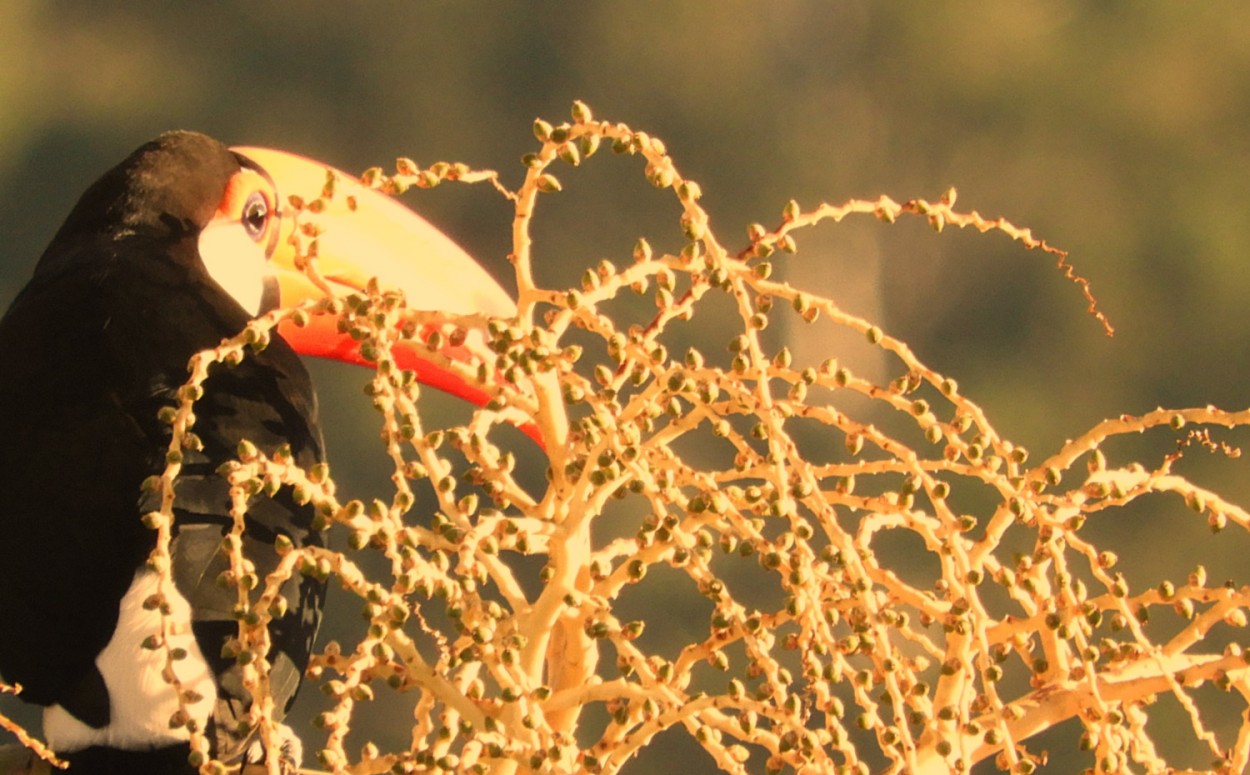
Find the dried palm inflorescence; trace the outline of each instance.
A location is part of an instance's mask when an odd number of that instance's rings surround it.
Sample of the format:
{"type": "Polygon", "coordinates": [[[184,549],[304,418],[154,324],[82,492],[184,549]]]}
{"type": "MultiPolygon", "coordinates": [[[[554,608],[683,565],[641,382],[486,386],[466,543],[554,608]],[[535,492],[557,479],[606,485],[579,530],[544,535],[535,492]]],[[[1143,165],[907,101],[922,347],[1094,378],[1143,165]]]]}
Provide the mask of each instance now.
{"type": "MultiPolygon", "coordinates": [[[[152,562],[165,568],[180,448],[194,442],[193,409],[209,367],[247,357],[281,318],[336,314],[378,366],[369,387],[395,474],[390,500],[340,502],[327,469],[305,471],[244,444],[223,471],[234,485],[236,530],[229,541],[241,624],[235,652],[256,692],[255,724],[273,736],[265,681],[266,625],[283,579],[298,572],[332,578],[364,601],[368,628],[357,644],[326,644],[309,671],[335,703],[321,718],[320,762],[336,772],[617,772],[662,731],[684,729],[725,772],[965,772],[982,760],[1021,774],[1040,764],[1029,738],[1068,719],[1078,719],[1092,770],[1167,769],[1145,726],[1155,698],[1173,696],[1219,771],[1240,772],[1250,760],[1250,722],[1243,721],[1235,741],[1219,743],[1200,716],[1194,689],[1207,683],[1250,700],[1246,661],[1237,645],[1204,648],[1222,628],[1244,626],[1250,591],[1208,583],[1200,568],[1183,583],[1134,590],[1117,569],[1117,556],[1087,539],[1082,528],[1148,493],[1174,493],[1215,527],[1250,527],[1250,514],[1171,471],[1180,452],[1152,464],[1111,464],[1101,447],[1111,438],[1157,428],[1246,425],[1250,414],[1191,408],[1108,420],[1039,461],[1001,435],[953,380],[930,369],[901,341],[825,299],[771,278],[771,260],[795,250],[795,232],[854,214],[996,231],[1053,256],[1110,331],[1064,254],[1005,221],[956,211],[953,190],[937,201],[854,200],[808,211],[790,202],[776,228],[750,226],[747,247],[732,253],[710,229],[697,184],[681,177],[659,139],[596,119],[578,102],[570,124],[535,123],[539,145],[516,192],[461,165],[398,163],[396,173],[366,172],[365,183],[393,192],[450,181],[488,180],[515,204],[513,259],[519,291],[519,317],[439,327],[387,289],[266,316],[233,340],[195,358],[181,409],[167,417],[175,432],[162,488],[166,509],[148,517],[162,539],[152,562]],[[578,289],[553,290],[535,285],[529,229],[540,197],[561,189],[551,166],[580,163],[603,146],[642,159],[649,182],[676,195],[686,247],[661,256],[640,239],[624,267],[603,261],[587,270],[578,289]],[[389,356],[394,341],[407,337],[437,362],[440,344],[484,322],[495,361],[471,368],[442,361],[487,389],[494,398],[462,427],[427,432],[417,414],[418,386],[389,356]],[[247,501],[283,487],[315,504],[328,530],[346,532],[349,551],[290,547],[278,574],[258,579],[238,550],[247,501]],[[785,348],[767,352],[762,330],[783,314],[812,325],[849,328],[889,355],[893,377],[877,385],[835,360],[802,364],[785,348]],[[387,751],[348,735],[356,708],[382,692],[403,692],[415,720],[409,750],[387,751]],[[677,348],[715,294],[731,301],[735,329],[719,337],[728,349],[677,348]],[[516,435],[503,426],[527,426],[542,439],[549,467],[544,488],[517,479],[516,435]],[[1160,638],[1146,629],[1150,610],[1175,610],[1185,622],[1160,638]],[[656,305],[636,320],[621,297],[652,294],[656,305]],[[434,494],[437,514],[412,513],[420,487],[434,494]],[[620,613],[648,594],[658,600],[637,620],[620,613]]],[[[301,235],[314,278],[317,198],[293,202],[306,219],[301,235]]],[[[1187,439],[1217,447],[1202,431],[1187,439]]]]}

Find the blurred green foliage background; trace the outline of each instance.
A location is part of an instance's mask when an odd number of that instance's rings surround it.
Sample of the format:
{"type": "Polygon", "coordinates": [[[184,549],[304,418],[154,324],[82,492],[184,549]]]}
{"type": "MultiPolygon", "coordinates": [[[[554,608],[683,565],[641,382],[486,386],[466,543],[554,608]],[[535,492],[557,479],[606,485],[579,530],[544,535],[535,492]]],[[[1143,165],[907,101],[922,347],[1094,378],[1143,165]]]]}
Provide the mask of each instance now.
{"type": "MultiPolygon", "coordinates": [[[[1006,217],[1070,252],[1119,332],[1108,340],[1049,258],[994,235],[932,233],[922,221],[887,226],[864,220],[799,237],[800,254],[785,265],[786,280],[831,295],[849,309],[874,318],[985,407],[1003,434],[1041,454],[1107,416],[1165,406],[1215,404],[1232,410],[1250,404],[1250,324],[1250,6],[1235,2],[1142,4],[1067,0],[879,4],[855,1],[557,3],[553,2],[205,3],[91,3],[7,0],[0,20],[0,307],[7,306],[76,197],[98,174],[149,137],[170,128],[200,129],[228,142],[286,148],[356,171],[406,155],[424,164],[443,159],[501,171],[505,184],[517,183],[535,117],[565,121],[572,99],[665,140],[682,173],[702,183],[713,226],[730,245],[741,244],[747,222],[774,224],[791,196],[807,207],[857,196],[935,197],[954,184],[961,208],[1006,217]]],[[[650,193],[635,162],[598,158],[562,176],[567,195],[543,201],[536,233],[541,280],[568,285],[601,256],[623,262],[638,235],[667,250],[681,246],[676,208],[666,196],[650,193]]],[[[1155,574],[1183,573],[1201,555],[1221,574],[1245,583],[1245,535],[1207,536],[1204,525],[1144,513],[1108,532],[1155,574]]],[[[438,223],[507,283],[511,207],[486,186],[409,193],[406,201],[438,223]]],[[[343,483],[366,490],[387,478],[354,461],[375,445],[376,427],[353,372],[318,366],[333,461],[343,483]]],[[[1200,461],[1213,486],[1242,503],[1249,502],[1245,465],[1200,461]]]]}

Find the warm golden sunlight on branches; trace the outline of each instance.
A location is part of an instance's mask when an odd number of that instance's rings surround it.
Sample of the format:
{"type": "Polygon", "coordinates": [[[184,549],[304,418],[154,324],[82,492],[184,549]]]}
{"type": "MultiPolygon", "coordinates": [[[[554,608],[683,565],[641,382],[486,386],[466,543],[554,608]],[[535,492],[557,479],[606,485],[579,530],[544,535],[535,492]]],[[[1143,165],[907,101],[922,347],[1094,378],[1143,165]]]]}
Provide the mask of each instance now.
{"type": "MultiPolygon", "coordinates": [[[[1124,571],[1136,558],[1115,556],[1090,530],[1146,500],[1175,520],[1204,520],[1215,530],[1250,530],[1250,513],[1174,470],[1185,454],[1237,455],[1217,431],[1250,423],[1250,413],[1203,407],[1112,417],[1053,451],[1030,451],[1004,437],[973,398],[882,326],[802,287],[803,233],[863,214],[888,224],[910,217],[1010,238],[1058,263],[1099,325],[1112,331],[1066,254],[1005,220],[957,208],[954,189],[932,201],[852,200],[839,205],[788,203],[775,225],[748,225],[745,240],[712,230],[696,183],[684,177],[658,138],[599,119],[578,102],[569,124],[534,123],[538,143],[518,189],[462,165],[399,163],[395,172],[369,171],[364,182],[392,193],[454,181],[489,182],[515,205],[512,256],[520,307],[516,320],[466,318],[441,328],[387,288],[265,315],[238,336],[192,360],[163,477],[148,482],[165,497],[146,521],[161,537],[150,563],[168,574],[174,488],[205,378],[265,345],[279,320],[335,315],[377,367],[366,387],[393,470],[393,493],[369,502],[341,498],[329,469],[302,470],[281,454],[267,458],[246,440],[221,472],[232,484],[235,526],[226,543],[233,567],[222,581],[238,590],[239,637],[228,648],[247,669],[255,722],[278,751],[267,690],[267,623],[284,601],[278,588],[295,573],[328,578],[358,599],[362,617],[356,641],[319,643],[305,691],[322,690],[333,702],[314,730],[297,730],[324,770],[336,772],[629,773],[636,756],[663,734],[687,735],[725,773],[861,773],[1034,772],[1045,760],[1037,735],[1064,725],[1092,772],[1162,771],[1195,766],[1234,774],[1250,764],[1250,675],[1242,647],[1250,589],[1207,578],[1198,556],[1188,577],[1131,584],[1124,571]],[[666,254],[642,240],[587,268],[577,288],[544,288],[531,226],[565,177],[606,151],[632,157],[660,196],[671,197],[685,247],[666,254]],[[316,505],[333,548],[289,546],[277,572],[259,579],[239,548],[248,504],[282,488],[316,505]],[[461,426],[433,429],[418,415],[419,385],[389,354],[400,338],[414,340],[429,359],[478,383],[494,398],[461,426]],[[886,356],[888,379],[871,381],[836,351],[803,363],[769,330],[779,325],[811,342],[848,328],[886,356]],[[383,696],[399,700],[391,725],[408,730],[409,747],[388,751],[353,727],[354,717],[383,696]],[[484,329],[488,358],[468,368],[438,354],[473,328],[484,329]],[[1113,443],[1146,432],[1177,441],[1167,455],[1136,461],[1113,443]],[[1192,739],[1203,751],[1201,763],[1173,761],[1158,740],[1163,732],[1192,739]],[[421,514],[413,505],[427,492],[438,510],[421,514]],[[773,268],[793,261],[783,283],[773,268]]],[[[308,272],[316,279],[317,211],[334,193],[333,180],[298,201],[308,272]]]]}

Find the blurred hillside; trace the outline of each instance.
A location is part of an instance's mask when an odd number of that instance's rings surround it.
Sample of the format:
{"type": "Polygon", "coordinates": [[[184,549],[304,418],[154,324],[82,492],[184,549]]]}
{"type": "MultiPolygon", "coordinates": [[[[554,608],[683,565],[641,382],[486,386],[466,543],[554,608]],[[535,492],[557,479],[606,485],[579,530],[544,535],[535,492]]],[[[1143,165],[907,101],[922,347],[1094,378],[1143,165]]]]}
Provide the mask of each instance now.
{"type": "MultiPolygon", "coordinates": [[[[0,308],[7,306],[76,197],[97,175],[146,139],[171,127],[198,129],[232,143],[282,147],[355,171],[403,156],[496,169],[515,185],[536,116],[563,122],[572,100],[664,139],[683,173],[702,183],[704,203],[723,239],[742,239],[747,222],[776,223],[787,198],[809,206],[858,196],[935,197],[955,185],[961,209],[1005,216],[1070,253],[1118,330],[1109,340],[1047,256],[1027,252],[1000,235],[934,234],[922,223],[850,222],[799,238],[800,255],[784,265],[786,280],[829,295],[903,339],[931,366],[954,377],[1008,437],[1042,454],[1106,416],[1164,406],[1216,404],[1233,410],[1250,404],[1250,329],[1245,310],[1250,291],[1250,6],[1232,3],[1136,5],[1065,0],[927,5],[854,2],[583,3],[173,4],[93,4],[8,0],[0,26],[0,308]]],[[[559,287],[603,256],[622,262],[641,234],[665,250],[681,246],[676,207],[648,189],[635,162],[597,158],[561,176],[567,194],[542,203],[536,236],[544,280],[559,287]]],[[[511,207],[487,186],[410,193],[405,200],[448,231],[507,284],[511,207]]],[[[317,366],[333,460],[348,461],[376,447],[376,425],[351,371],[317,366]]],[[[1244,551],[1196,532],[1173,531],[1174,550],[1148,559],[1182,574],[1199,553],[1227,558],[1219,572],[1245,584],[1244,551]]],[[[1243,505],[1250,503],[1245,466],[1213,462],[1210,483],[1243,505]]],[[[384,486],[387,472],[339,462],[335,470],[349,488],[384,486]]],[[[1165,527],[1144,514],[1142,524],[1121,529],[1127,546],[1145,551],[1165,527]]]]}

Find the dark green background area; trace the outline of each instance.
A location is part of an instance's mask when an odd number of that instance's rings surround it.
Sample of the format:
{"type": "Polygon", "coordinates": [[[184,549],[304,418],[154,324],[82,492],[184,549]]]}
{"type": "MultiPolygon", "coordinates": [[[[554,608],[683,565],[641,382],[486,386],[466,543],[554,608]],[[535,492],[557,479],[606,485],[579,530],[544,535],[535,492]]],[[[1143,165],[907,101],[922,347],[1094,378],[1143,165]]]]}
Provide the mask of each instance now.
{"type": "MultiPolygon", "coordinates": [[[[682,173],[701,182],[713,226],[730,245],[741,244],[747,222],[774,224],[791,196],[807,207],[854,197],[935,198],[953,184],[962,208],[1006,217],[1070,252],[1119,332],[1109,340],[1047,256],[1026,251],[1001,235],[934,234],[921,223],[850,222],[799,238],[800,255],[784,265],[785,280],[827,294],[910,343],[923,361],[958,380],[1008,437],[1041,455],[1105,417],[1170,405],[1250,405],[1250,324],[1250,7],[1240,3],[974,2],[880,4],[865,2],[391,3],[79,3],[8,0],[0,24],[0,308],[16,294],[60,220],[92,179],[140,143],[166,128],[196,128],[228,142],[286,148],[355,171],[408,155],[424,165],[443,159],[501,171],[505,184],[517,185],[535,117],[563,122],[573,99],[665,140],[682,173]]],[[[682,244],[672,199],[647,191],[637,163],[595,158],[576,171],[558,170],[568,195],[543,201],[536,226],[538,278],[559,288],[604,256],[623,264],[638,235],[671,250],[682,244]]],[[[1142,565],[1173,578],[1204,557],[1215,577],[1247,582],[1245,535],[1206,536],[1199,519],[1140,511],[1110,528],[1142,565]]],[[[511,206],[486,186],[410,193],[408,199],[508,283],[511,206]]],[[[333,463],[345,486],[365,492],[386,482],[386,469],[367,468],[377,432],[354,371],[318,366],[333,463]]],[[[1193,460],[1192,472],[1239,503],[1250,502],[1245,466],[1193,460]]]]}

